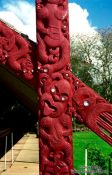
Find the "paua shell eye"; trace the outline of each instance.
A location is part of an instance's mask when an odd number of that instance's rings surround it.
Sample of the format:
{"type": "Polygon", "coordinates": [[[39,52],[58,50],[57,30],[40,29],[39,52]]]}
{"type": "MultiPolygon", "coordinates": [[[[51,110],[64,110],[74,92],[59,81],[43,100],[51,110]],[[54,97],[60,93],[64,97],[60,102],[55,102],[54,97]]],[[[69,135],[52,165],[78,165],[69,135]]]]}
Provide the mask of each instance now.
{"type": "Polygon", "coordinates": [[[53,88],[51,88],[51,92],[54,93],[56,92],[56,90],[53,86],[53,88]]]}
{"type": "Polygon", "coordinates": [[[86,100],[83,102],[83,104],[86,108],[87,107],[91,104],[86,100]]]}

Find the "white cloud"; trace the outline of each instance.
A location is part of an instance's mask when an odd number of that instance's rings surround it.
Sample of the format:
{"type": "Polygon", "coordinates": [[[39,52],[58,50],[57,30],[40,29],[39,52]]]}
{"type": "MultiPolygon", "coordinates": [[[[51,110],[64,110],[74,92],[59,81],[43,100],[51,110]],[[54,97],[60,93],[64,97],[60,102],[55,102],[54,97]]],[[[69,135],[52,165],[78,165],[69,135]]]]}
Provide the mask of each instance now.
{"type": "Polygon", "coordinates": [[[88,19],[89,14],[87,10],[88,9],[84,9],[79,5],[75,3],[69,3],[69,16],[70,34],[71,36],[77,33],[91,33],[92,31],[92,34],[95,30],[95,27],[92,27],[89,22],[88,19]]]}
{"type": "MultiPolygon", "coordinates": [[[[24,0],[12,1],[14,0],[10,0],[6,3],[5,1],[2,12],[1,10],[0,13],[0,18],[4,19],[4,20],[13,25],[14,25],[15,28],[28,35],[32,40],[36,41],[36,31],[35,22],[36,18],[35,11],[35,6],[29,3],[28,1],[24,0]]],[[[89,13],[88,12],[86,9],[82,9],[80,6],[75,3],[69,3],[69,14],[70,30],[70,34],[72,35],[78,32],[93,32],[94,30],[93,26],[92,28],[88,20],[89,13]]]]}
{"type": "Polygon", "coordinates": [[[19,0],[14,2],[13,0],[9,0],[7,4],[5,1],[3,8],[2,12],[1,10],[0,13],[0,18],[11,24],[18,30],[24,33],[25,34],[27,34],[32,40],[36,41],[36,26],[35,28],[36,22],[35,7],[31,4],[29,3],[25,0],[19,0]]]}

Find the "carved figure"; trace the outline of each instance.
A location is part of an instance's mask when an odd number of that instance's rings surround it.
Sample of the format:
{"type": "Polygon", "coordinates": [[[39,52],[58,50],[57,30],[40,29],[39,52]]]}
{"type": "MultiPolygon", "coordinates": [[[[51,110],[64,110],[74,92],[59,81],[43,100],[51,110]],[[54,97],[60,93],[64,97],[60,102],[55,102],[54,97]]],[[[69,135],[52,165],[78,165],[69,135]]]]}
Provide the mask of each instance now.
{"type": "Polygon", "coordinates": [[[51,0],[37,2],[37,29],[38,51],[38,62],[37,60],[38,66],[37,65],[38,73],[38,78],[39,82],[38,86],[39,102],[39,109],[40,143],[40,151],[42,151],[40,154],[40,174],[46,175],[49,174],[64,175],[64,174],[68,175],[73,175],[73,166],[72,143],[72,113],[70,112],[70,108],[72,104],[72,96],[73,90],[71,85],[72,77],[69,77],[70,73],[70,53],[68,33],[68,20],[67,1],[51,0]]]}
{"type": "Polygon", "coordinates": [[[34,59],[35,51],[32,47],[31,43],[27,40],[24,39],[21,35],[5,25],[4,23],[0,21],[0,62],[3,64],[7,65],[12,71],[16,72],[16,75],[21,77],[28,81],[28,82],[32,84],[36,84],[34,78],[34,67],[33,63],[35,61],[34,59]],[[33,58],[33,61],[32,60],[33,58]]]}
{"type": "Polygon", "coordinates": [[[36,45],[32,45],[30,41],[24,39],[21,35],[9,28],[2,22],[0,22],[0,63],[6,65],[10,69],[16,73],[16,75],[21,77],[31,84],[38,92],[39,99],[38,114],[40,133],[39,132],[40,138],[39,144],[40,146],[40,175],[74,175],[73,165],[72,144],[72,115],[86,125],[93,131],[110,144],[112,145],[112,105],[110,104],[82,82],[77,78],[70,72],[70,54],[68,30],[68,21],[67,0],[38,0],[36,5],[37,15],[37,38],[38,42],[37,49],[37,60],[35,60],[36,52],[36,45]],[[36,80],[38,75],[38,88],[36,80]]]}
{"type": "Polygon", "coordinates": [[[38,77],[39,111],[40,137],[40,174],[45,174],[49,175],[54,174],[68,174],[66,175],[73,174],[73,160],[71,152],[72,152],[72,143],[71,139],[72,133],[72,123],[71,121],[72,115],[85,124],[95,132],[106,141],[112,145],[112,137],[111,139],[112,129],[110,123],[112,123],[112,106],[102,98],[74,76],[70,71],[70,63],[68,29],[68,23],[67,2],[66,0],[62,1],[58,0],[42,0],[37,2],[37,29],[38,51],[37,49],[38,56],[37,65],[38,73],[38,77]],[[108,131],[109,135],[107,135],[105,131],[108,131]]]}
{"type": "Polygon", "coordinates": [[[112,104],[109,104],[106,100],[101,97],[91,89],[88,87],[80,80],[73,75],[74,94],[73,97],[74,112],[74,116],[83,123],[87,126],[98,135],[107,142],[111,145],[112,145],[112,104]]]}
{"type": "Polygon", "coordinates": [[[68,26],[65,22],[68,18],[67,3],[65,0],[64,3],[58,0],[49,0],[48,2],[47,0],[45,5],[41,5],[39,2],[37,5],[37,19],[38,17],[37,27],[38,31],[39,31],[37,35],[38,43],[38,54],[39,60],[41,63],[46,65],[42,68],[45,69],[50,73],[52,73],[60,70],[64,68],[69,62],[69,51],[70,51],[69,47],[69,43],[68,38],[65,37],[64,29],[65,30],[67,30],[68,26]]]}

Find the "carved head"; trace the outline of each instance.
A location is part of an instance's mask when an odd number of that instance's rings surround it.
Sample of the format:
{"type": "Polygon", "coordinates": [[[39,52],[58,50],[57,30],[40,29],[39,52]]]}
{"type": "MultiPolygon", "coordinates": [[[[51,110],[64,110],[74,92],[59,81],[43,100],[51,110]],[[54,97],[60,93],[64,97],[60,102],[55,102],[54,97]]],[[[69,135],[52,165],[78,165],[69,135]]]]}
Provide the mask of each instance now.
{"type": "Polygon", "coordinates": [[[42,101],[42,106],[44,114],[45,115],[47,116],[48,115],[51,117],[57,117],[61,115],[62,113],[66,111],[67,107],[67,105],[71,96],[72,96],[72,92],[71,87],[68,81],[64,79],[62,79],[58,81],[57,80],[53,81],[53,82],[49,88],[48,90],[47,88],[47,92],[43,94],[42,101]]]}
{"type": "Polygon", "coordinates": [[[34,71],[33,66],[31,59],[29,55],[27,55],[27,57],[22,59],[21,64],[21,68],[23,72],[23,76],[24,78],[29,80],[33,79],[34,75],[33,76],[34,71]]]}
{"type": "Polygon", "coordinates": [[[67,103],[69,99],[69,97],[71,97],[72,92],[70,84],[67,80],[63,79],[59,81],[54,81],[50,88],[51,94],[55,102],[56,101],[63,102],[63,103],[67,103]]]}

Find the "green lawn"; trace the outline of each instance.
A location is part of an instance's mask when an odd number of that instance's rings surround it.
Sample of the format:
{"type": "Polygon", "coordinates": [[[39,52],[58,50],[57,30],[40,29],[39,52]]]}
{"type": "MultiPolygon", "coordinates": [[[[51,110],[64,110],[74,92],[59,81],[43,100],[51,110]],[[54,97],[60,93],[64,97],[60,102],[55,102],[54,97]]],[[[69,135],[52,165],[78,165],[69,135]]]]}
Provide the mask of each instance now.
{"type": "Polygon", "coordinates": [[[100,148],[101,152],[107,157],[112,151],[112,149],[110,145],[105,142],[95,134],[92,132],[86,131],[84,132],[77,132],[73,133],[73,146],[74,162],[74,166],[76,170],[80,170],[80,167],[83,166],[84,166],[85,147],[89,144],[90,146],[100,148]]]}

